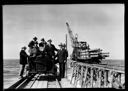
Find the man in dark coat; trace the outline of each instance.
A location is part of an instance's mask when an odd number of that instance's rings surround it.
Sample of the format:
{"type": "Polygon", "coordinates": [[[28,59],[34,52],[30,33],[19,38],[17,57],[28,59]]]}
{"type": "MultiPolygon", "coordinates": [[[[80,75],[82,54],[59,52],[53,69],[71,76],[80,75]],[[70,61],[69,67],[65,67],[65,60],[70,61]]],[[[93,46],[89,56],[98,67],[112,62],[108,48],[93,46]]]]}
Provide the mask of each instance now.
{"type": "Polygon", "coordinates": [[[27,63],[28,57],[27,53],[25,52],[26,48],[27,47],[22,47],[22,48],[20,52],[20,62],[21,66],[20,75],[21,79],[23,76],[24,70],[27,63]]]}
{"type": "Polygon", "coordinates": [[[44,38],[42,38],[40,43],[39,44],[39,50],[41,55],[44,56],[45,54],[45,50],[44,50],[47,43],[46,42],[44,38]]]}
{"type": "Polygon", "coordinates": [[[34,37],[32,41],[29,42],[28,47],[33,48],[33,47],[37,47],[38,45],[37,37],[34,37]]]}
{"type": "Polygon", "coordinates": [[[48,56],[50,60],[48,61],[47,62],[48,66],[47,64],[48,68],[47,70],[49,70],[53,68],[53,66],[55,58],[55,51],[58,51],[58,49],[51,43],[52,41],[50,38],[47,42],[47,44],[44,50],[47,54],[47,56],[48,56]]]}
{"type": "Polygon", "coordinates": [[[36,58],[39,54],[39,50],[38,45],[37,37],[34,37],[32,41],[30,41],[28,45],[29,49],[28,51],[30,54],[28,59],[30,70],[33,69],[35,69],[35,62],[34,62],[36,58]]]}
{"type": "Polygon", "coordinates": [[[36,57],[35,61],[37,66],[36,65],[37,70],[36,68],[37,71],[40,70],[40,67],[44,73],[46,73],[45,70],[47,70],[47,61],[50,59],[48,59],[44,50],[46,45],[46,43],[44,39],[45,38],[42,38],[40,43],[39,44],[39,49],[38,54],[40,54],[36,57]],[[41,68],[40,66],[41,64],[41,68]]]}
{"type": "Polygon", "coordinates": [[[55,55],[55,51],[59,51],[58,50],[52,43],[51,45],[52,40],[50,38],[47,42],[47,44],[45,48],[45,50],[47,53],[47,54],[52,61],[54,61],[55,55]]]}
{"type": "Polygon", "coordinates": [[[40,44],[39,42],[39,47],[43,47],[47,44],[44,38],[42,38],[40,44]]]}
{"type": "Polygon", "coordinates": [[[60,48],[57,55],[58,55],[59,66],[60,76],[59,74],[60,78],[64,78],[65,72],[65,64],[67,60],[66,60],[68,56],[68,53],[66,49],[65,50],[65,45],[61,43],[59,46],[60,48]]]}

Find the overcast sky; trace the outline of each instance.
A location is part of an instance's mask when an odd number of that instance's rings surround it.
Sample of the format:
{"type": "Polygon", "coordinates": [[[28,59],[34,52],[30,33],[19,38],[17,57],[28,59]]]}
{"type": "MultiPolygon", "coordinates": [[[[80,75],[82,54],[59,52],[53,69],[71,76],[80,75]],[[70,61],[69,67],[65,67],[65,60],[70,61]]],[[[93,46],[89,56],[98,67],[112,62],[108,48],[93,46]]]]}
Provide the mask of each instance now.
{"type": "Polygon", "coordinates": [[[65,42],[65,34],[68,34],[68,49],[70,55],[72,51],[71,43],[67,29],[66,24],[64,23],[68,22],[73,32],[78,34],[78,40],[82,40],[87,41],[87,42],[90,46],[91,49],[96,48],[100,48],[104,50],[102,51],[109,52],[111,56],[107,59],[124,59],[124,5],[122,4],[71,4],[65,5],[67,4],[53,5],[48,5],[42,4],[44,5],[4,5],[3,8],[3,58],[6,59],[10,59],[15,58],[19,59],[19,53],[22,46],[27,46],[34,36],[37,36],[40,43],[40,39],[44,37],[47,41],[50,37],[53,41],[53,43],[58,49],[58,44],[61,42],[65,42]]]}

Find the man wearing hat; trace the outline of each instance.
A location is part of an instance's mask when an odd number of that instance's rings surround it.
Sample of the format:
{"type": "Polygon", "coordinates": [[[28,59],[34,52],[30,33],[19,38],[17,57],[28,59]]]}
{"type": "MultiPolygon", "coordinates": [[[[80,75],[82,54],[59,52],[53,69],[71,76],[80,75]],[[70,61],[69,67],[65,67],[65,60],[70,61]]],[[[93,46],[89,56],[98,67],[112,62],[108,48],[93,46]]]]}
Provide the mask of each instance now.
{"type": "Polygon", "coordinates": [[[50,38],[47,42],[47,44],[45,48],[45,52],[46,52],[50,60],[47,64],[48,64],[48,70],[49,70],[53,67],[53,63],[55,59],[55,51],[59,51],[58,50],[52,43],[52,40],[50,38]]]}
{"type": "Polygon", "coordinates": [[[20,63],[21,67],[19,68],[21,68],[19,76],[22,78],[23,76],[24,70],[27,63],[28,57],[28,56],[25,50],[26,50],[26,49],[25,45],[24,48],[23,46],[20,52],[20,63]]]}
{"type": "Polygon", "coordinates": [[[58,55],[59,66],[60,76],[59,74],[60,78],[64,78],[65,72],[65,67],[66,59],[68,56],[68,52],[64,49],[65,47],[65,45],[61,43],[59,44],[60,50],[59,48],[58,52],[57,56],[58,55]]]}
{"type": "Polygon", "coordinates": [[[68,52],[66,48],[66,44],[63,44],[62,48],[64,52],[64,60],[63,73],[63,78],[65,75],[65,67],[68,67],[66,66],[65,66],[67,62],[68,52]]]}
{"type": "Polygon", "coordinates": [[[38,44],[37,37],[34,37],[33,40],[35,48],[36,46],[37,48],[38,44]]]}
{"type": "Polygon", "coordinates": [[[59,50],[52,44],[52,40],[50,39],[47,41],[46,50],[47,53],[51,59],[54,59],[55,54],[56,53],[54,52],[59,50]]]}
{"type": "Polygon", "coordinates": [[[45,47],[47,43],[46,42],[44,39],[45,38],[42,38],[40,43],[39,44],[39,51],[42,56],[46,55],[45,54],[45,47]]]}
{"type": "Polygon", "coordinates": [[[33,47],[37,47],[38,45],[37,37],[34,37],[32,41],[31,40],[28,46],[28,47],[33,48],[33,47]]]}
{"type": "Polygon", "coordinates": [[[40,44],[39,42],[39,47],[43,47],[47,44],[44,38],[42,38],[40,44]]]}

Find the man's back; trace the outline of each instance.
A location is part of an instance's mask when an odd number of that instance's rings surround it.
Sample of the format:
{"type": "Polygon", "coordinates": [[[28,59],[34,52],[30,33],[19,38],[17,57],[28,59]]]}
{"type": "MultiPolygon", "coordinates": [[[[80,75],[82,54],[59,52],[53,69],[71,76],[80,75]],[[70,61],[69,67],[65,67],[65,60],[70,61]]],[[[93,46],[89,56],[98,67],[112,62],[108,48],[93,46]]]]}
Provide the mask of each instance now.
{"type": "Polygon", "coordinates": [[[20,53],[20,64],[27,64],[27,55],[25,51],[23,50],[21,50],[20,53]]]}
{"type": "Polygon", "coordinates": [[[49,54],[48,55],[52,56],[55,55],[55,51],[57,51],[57,50],[53,44],[49,45],[46,45],[45,51],[49,54]]]}

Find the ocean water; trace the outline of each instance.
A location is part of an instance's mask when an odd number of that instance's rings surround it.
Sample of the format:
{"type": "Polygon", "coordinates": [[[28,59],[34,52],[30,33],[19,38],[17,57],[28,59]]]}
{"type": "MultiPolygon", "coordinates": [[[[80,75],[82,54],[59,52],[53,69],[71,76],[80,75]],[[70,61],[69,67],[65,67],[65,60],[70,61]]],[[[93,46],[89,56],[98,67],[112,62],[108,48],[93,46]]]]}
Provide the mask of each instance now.
{"type": "Polygon", "coordinates": [[[102,60],[103,65],[104,64],[115,65],[124,67],[125,65],[125,61],[124,60],[114,59],[106,59],[102,60]]]}
{"type": "MultiPolygon", "coordinates": [[[[3,70],[4,74],[3,72],[3,79],[4,77],[3,82],[3,88],[5,89],[12,85],[14,83],[20,79],[17,78],[19,78],[18,74],[19,75],[20,68],[19,61],[18,59],[6,59],[8,60],[4,60],[3,63],[3,68],[4,66],[3,70]]],[[[124,65],[124,60],[103,60],[102,62],[103,64],[107,64],[116,65],[124,67],[125,63],[124,65]]]]}
{"type": "Polygon", "coordinates": [[[4,71],[3,76],[3,88],[7,88],[17,81],[18,79],[19,72],[20,68],[19,61],[18,59],[6,59],[8,60],[4,60],[3,63],[3,73],[4,71]]]}

